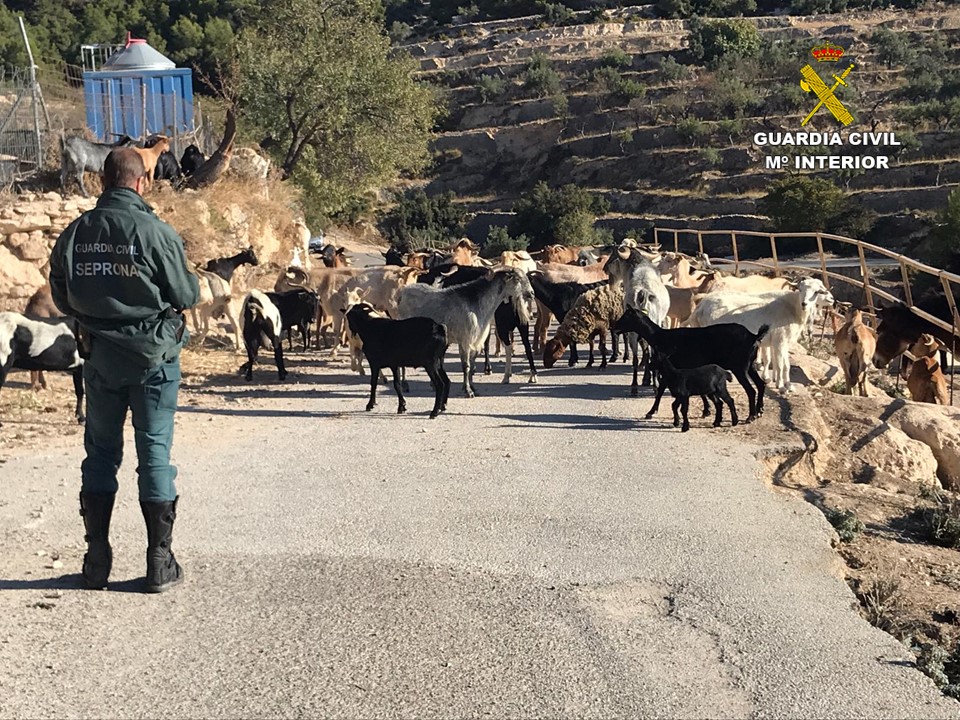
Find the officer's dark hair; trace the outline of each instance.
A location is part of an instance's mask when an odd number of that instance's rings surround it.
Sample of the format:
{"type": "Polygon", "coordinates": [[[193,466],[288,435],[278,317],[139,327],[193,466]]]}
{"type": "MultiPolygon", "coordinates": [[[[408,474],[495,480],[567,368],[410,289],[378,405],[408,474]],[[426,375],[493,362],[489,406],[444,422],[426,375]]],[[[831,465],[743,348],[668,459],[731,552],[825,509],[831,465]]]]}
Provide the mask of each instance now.
{"type": "Polygon", "coordinates": [[[119,188],[123,187],[134,189],[138,178],[142,177],[145,173],[145,167],[142,157],[131,148],[117,148],[110,152],[105,161],[103,175],[105,188],[119,188]]]}

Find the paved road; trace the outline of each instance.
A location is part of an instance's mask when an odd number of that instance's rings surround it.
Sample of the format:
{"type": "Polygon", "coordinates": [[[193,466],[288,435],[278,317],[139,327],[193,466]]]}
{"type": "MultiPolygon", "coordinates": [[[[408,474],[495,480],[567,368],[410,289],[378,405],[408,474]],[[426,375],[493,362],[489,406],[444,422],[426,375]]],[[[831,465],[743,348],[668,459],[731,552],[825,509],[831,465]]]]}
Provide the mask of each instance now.
{"type": "Polygon", "coordinates": [[[563,369],[542,374],[540,384],[501,386],[497,377],[479,380],[477,400],[452,399],[449,414],[430,422],[424,375],[414,376],[409,415],[397,417],[392,393],[373,414],[362,413],[366,389],[344,369],[294,357],[290,382],[279,386],[262,367],[255,387],[226,383],[184,395],[177,442],[182,500],[175,547],[188,575],[184,587],[159,597],[135,593],[143,568],[143,532],[131,464],[124,468],[113,536],[116,558],[113,592],[74,590],[82,551],[76,501],[79,449],[67,442],[1,464],[0,715],[18,717],[461,717],[735,717],[758,716],[957,717],[960,705],[941,696],[900,644],[858,617],[822,515],[811,506],[773,492],[765,483],[746,429],[675,431],[664,420],[637,421],[650,400],[626,398],[626,368],[601,372],[563,369]]]}

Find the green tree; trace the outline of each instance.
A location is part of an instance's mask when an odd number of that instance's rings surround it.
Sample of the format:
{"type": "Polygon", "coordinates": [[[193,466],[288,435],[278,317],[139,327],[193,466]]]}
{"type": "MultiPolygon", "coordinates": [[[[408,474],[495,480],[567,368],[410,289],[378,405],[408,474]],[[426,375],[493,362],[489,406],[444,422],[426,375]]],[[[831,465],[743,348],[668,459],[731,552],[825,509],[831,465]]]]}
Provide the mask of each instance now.
{"type": "Polygon", "coordinates": [[[528,62],[524,72],[523,79],[524,88],[535,93],[539,97],[546,97],[559,94],[562,89],[560,78],[544,53],[536,52],[528,62]]]}
{"type": "Polygon", "coordinates": [[[875,215],[856,204],[838,187],[831,180],[803,175],[794,175],[774,182],[766,195],[758,203],[758,209],[772,221],[776,232],[832,232],[862,237],[869,231],[875,220],[875,215]]]}
{"type": "Polygon", "coordinates": [[[505,226],[494,226],[489,229],[488,234],[481,251],[481,256],[485,258],[494,258],[498,257],[505,251],[515,251],[526,250],[529,245],[529,240],[524,234],[517,237],[512,237],[505,226]]]}
{"type": "Polygon", "coordinates": [[[955,270],[960,263],[960,189],[955,189],[949,194],[946,205],[938,214],[936,224],[930,234],[924,259],[938,266],[955,270]]]}
{"type": "Polygon", "coordinates": [[[338,211],[349,199],[391,179],[400,171],[420,169],[428,159],[427,145],[438,110],[434,93],[413,80],[414,63],[407,57],[393,55],[383,28],[378,0],[273,0],[259,25],[241,32],[239,47],[242,102],[247,121],[265,135],[285,179],[293,177],[309,191],[312,203],[328,214],[338,211]]]}
{"type": "Polygon", "coordinates": [[[381,231],[391,244],[406,251],[422,247],[441,247],[448,246],[464,235],[464,225],[465,211],[462,206],[454,202],[456,196],[451,192],[429,197],[423,190],[417,189],[400,196],[396,205],[382,216],[379,225],[381,231]]]}
{"type": "Polygon", "coordinates": [[[530,246],[536,250],[549,243],[579,244],[589,243],[596,235],[593,225],[598,217],[609,211],[609,203],[603,197],[573,185],[568,185],[552,190],[546,183],[541,181],[519,199],[513,206],[514,216],[509,226],[510,235],[516,237],[524,235],[530,238],[530,246]]]}
{"type": "Polygon", "coordinates": [[[714,66],[725,57],[733,55],[745,58],[755,57],[759,54],[762,46],[761,38],[756,28],[751,22],[741,19],[722,19],[703,21],[695,18],[691,21],[690,50],[694,57],[710,66],[714,66]]]}
{"type": "Polygon", "coordinates": [[[915,46],[906,33],[898,33],[888,28],[884,27],[876,30],[870,38],[870,45],[876,54],[879,61],[889,67],[907,64],[916,58],[917,51],[915,46]]]}

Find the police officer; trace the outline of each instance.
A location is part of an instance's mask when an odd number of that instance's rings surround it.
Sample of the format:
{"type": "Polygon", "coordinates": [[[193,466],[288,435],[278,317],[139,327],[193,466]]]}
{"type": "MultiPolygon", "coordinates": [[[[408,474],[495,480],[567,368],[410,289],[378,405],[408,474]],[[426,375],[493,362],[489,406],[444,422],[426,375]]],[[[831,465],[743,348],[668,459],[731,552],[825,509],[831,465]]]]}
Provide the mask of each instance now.
{"type": "Polygon", "coordinates": [[[133,149],[115,149],[104,164],[104,191],[95,208],[74,221],[60,236],[50,258],[50,277],[53,299],[60,310],[78,319],[85,359],[84,374],[87,408],[80,504],[88,546],[81,573],[88,588],[105,588],[113,561],[108,535],[123,453],[123,430],[128,409],[131,413],[138,461],[139,498],[148,536],[146,592],[161,592],[182,581],[183,572],[170,549],[178,499],[174,482],[178,471],[169,463],[180,378],[179,351],[188,338],[182,311],[196,304],[200,295],[197,278],[188,271],[182,240],[170,226],[160,220],[141,196],[144,184],[144,163],[133,149]]]}

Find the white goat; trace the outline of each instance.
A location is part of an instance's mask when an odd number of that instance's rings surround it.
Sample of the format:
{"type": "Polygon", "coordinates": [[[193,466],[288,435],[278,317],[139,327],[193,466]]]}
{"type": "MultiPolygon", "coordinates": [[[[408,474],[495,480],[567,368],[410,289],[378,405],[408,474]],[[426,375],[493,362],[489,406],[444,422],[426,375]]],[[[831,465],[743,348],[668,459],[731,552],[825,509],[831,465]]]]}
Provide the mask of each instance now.
{"type": "Polygon", "coordinates": [[[242,352],[241,331],[238,309],[240,299],[235,297],[231,283],[215,273],[205,271],[196,266],[195,271],[198,278],[200,292],[198,304],[190,309],[195,332],[198,334],[200,346],[210,331],[210,318],[217,319],[225,313],[233,328],[234,334],[235,350],[238,354],[242,352]]]}
{"type": "Polygon", "coordinates": [[[789,389],[790,349],[799,337],[814,307],[828,307],[834,305],[834,298],[820,280],[809,278],[800,282],[794,290],[753,295],[733,292],[714,292],[703,297],[688,321],[690,327],[702,327],[728,322],[738,323],[757,333],[761,325],[770,325],[770,331],[761,343],[758,363],[762,374],[768,374],[782,392],[789,389]]]}
{"type": "Polygon", "coordinates": [[[472,381],[477,353],[482,349],[498,305],[508,298],[512,298],[518,315],[522,318],[528,313],[524,305],[533,291],[525,274],[521,271],[512,268],[490,273],[476,280],[447,288],[437,288],[424,284],[408,285],[401,290],[398,311],[400,319],[422,316],[430,318],[446,326],[448,341],[458,344],[464,380],[463,384],[466,397],[475,397],[472,381]]]}

